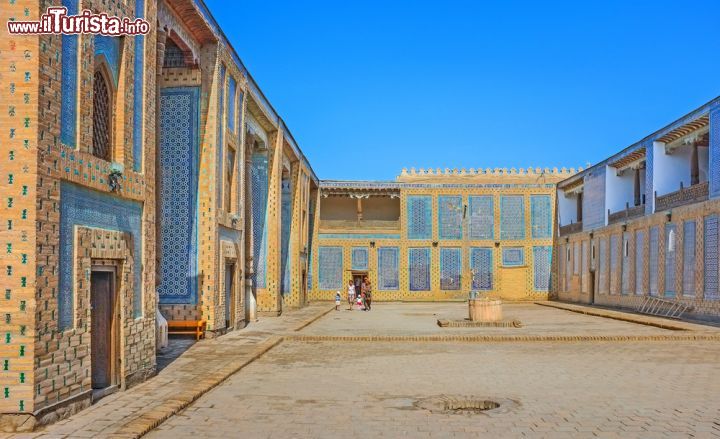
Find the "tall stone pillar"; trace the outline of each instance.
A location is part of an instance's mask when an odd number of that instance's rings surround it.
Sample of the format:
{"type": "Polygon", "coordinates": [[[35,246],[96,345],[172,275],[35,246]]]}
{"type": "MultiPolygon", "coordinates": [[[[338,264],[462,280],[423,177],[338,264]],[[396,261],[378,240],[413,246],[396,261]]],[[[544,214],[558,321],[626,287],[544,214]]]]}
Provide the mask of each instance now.
{"type": "Polygon", "coordinates": [[[154,157],[155,167],[155,208],[156,216],[155,227],[156,259],[155,268],[156,272],[155,279],[155,289],[157,289],[162,281],[161,276],[162,243],[161,236],[161,223],[160,219],[161,211],[161,198],[162,188],[160,160],[160,116],[161,88],[164,59],[165,45],[167,34],[164,30],[160,29],[157,32],[156,59],[156,91],[155,114],[158,116],[155,124],[155,153],[154,157]]]}
{"type": "Polygon", "coordinates": [[[266,289],[258,291],[257,304],[258,316],[276,316],[281,314],[281,230],[281,193],[284,135],[281,129],[275,133],[274,144],[270,151],[267,210],[266,216],[267,250],[266,265],[267,274],[266,289]]]}
{"type": "Polygon", "coordinates": [[[254,243],[253,236],[253,209],[252,186],[252,155],[254,140],[254,136],[248,136],[245,146],[243,176],[244,174],[244,183],[242,186],[244,193],[243,197],[244,225],[244,253],[245,257],[244,266],[244,275],[245,319],[248,324],[257,320],[257,304],[255,295],[253,291],[254,259],[254,246],[259,244],[254,243]]]}

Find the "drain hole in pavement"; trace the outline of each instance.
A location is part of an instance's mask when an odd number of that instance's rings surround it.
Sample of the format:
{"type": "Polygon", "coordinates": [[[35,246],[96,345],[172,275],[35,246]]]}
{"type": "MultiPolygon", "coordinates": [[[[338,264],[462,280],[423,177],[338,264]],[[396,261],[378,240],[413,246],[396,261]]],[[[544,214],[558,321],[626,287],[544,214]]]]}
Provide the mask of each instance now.
{"type": "Polygon", "coordinates": [[[414,404],[414,408],[424,409],[436,414],[458,414],[467,415],[484,414],[496,416],[512,411],[519,406],[519,402],[505,398],[491,398],[466,395],[441,395],[437,396],[419,399],[414,404]]]}
{"type": "Polygon", "coordinates": [[[467,413],[473,413],[496,409],[500,407],[500,404],[494,401],[479,399],[464,399],[460,400],[448,400],[444,401],[444,412],[467,413]]]}

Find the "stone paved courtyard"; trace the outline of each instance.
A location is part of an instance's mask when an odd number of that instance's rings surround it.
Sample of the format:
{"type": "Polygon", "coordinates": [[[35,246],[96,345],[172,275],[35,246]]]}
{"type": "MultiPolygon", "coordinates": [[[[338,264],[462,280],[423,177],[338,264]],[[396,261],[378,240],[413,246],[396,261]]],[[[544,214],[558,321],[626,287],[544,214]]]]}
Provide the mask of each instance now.
{"type": "Polygon", "coordinates": [[[389,303],[375,305],[370,312],[354,310],[347,312],[347,304],[338,312],[333,312],[303,330],[302,334],[321,335],[397,335],[403,336],[424,335],[481,334],[496,335],[504,334],[519,335],[581,335],[592,334],[596,335],[663,334],[669,331],[654,327],[596,317],[590,317],[553,308],[539,306],[534,304],[513,303],[503,304],[503,319],[518,319],[524,325],[520,328],[441,328],[436,323],[438,319],[463,320],[468,316],[467,304],[463,303],[389,303]]]}
{"type": "Polygon", "coordinates": [[[633,343],[563,344],[530,343],[506,344],[421,344],[363,343],[341,344],[331,343],[284,343],[165,423],[149,436],[153,438],[206,437],[229,437],[241,433],[249,437],[469,437],[484,433],[491,437],[657,437],[707,437],[720,436],[720,363],[720,345],[655,343],[651,346],[633,343]],[[505,414],[491,415],[434,414],[414,406],[418,399],[443,395],[459,395],[517,401],[517,407],[505,414]]]}
{"type": "MultiPolygon", "coordinates": [[[[504,317],[523,321],[523,328],[439,328],[436,319],[463,319],[467,312],[465,303],[379,303],[370,312],[329,310],[330,305],[320,303],[276,318],[266,318],[248,328],[196,344],[153,379],[126,392],[115,394],[77,415],[32,434],[41,437],[138,437],[144,434],[151,438],[232,437],[334,438],[339,437],[635,437],[720,437],[720,328],[662,321],[686,330],[673,330],[531,304],[504,304],[504,317]],[[501,404],[497,409],[472,414],[443,412],[442,402],[451,398],[495,401],[501,404]],[[661,341],[616,341],[630,335],[661,341]],[[496,338],[507,334],[522,334],[535,340],[496,338]],[[487,341],[466,340],[470,334],[490,335],[487,341]],[[707,336],[705,341],[689,341],[688,334],[707,336]],[[570,336],[567,341],[557,341],[557,335],[570,336]],[[396,337],[393,342],[383,341],[382,336],[396,337]],[[432,341],[419,341],[418,336],[431,337],[432,341]],[[340,339],[358,335],[355,340],[340,339]]],[[[623,314],[624,319],[658,323],[661,319],[623,314]]]]}
{"type": "MultiPolygon", "coordinates": [[[[151,438],[210,437],[426,437],[720,437],[720,344],[716,342],[540,342],[526,343],[314,342],[286,341],[149,433],[151,438]],[[507,403],[495,413],[467,414],[435,413],[420,407],[427,398],[451,396],[488,399],[507,403]]],[[[505,305],[506,315],[526,322],[525,328],[442,329],[433,324],[437,317],[463,318],[465,304],[378,304],[372,312],[332,312],[300,332],[319,335],[378,334],[412,335],[417,333],[525,331],[531,333],[671,334],[679,332],[531,305],[505,305]]]]}

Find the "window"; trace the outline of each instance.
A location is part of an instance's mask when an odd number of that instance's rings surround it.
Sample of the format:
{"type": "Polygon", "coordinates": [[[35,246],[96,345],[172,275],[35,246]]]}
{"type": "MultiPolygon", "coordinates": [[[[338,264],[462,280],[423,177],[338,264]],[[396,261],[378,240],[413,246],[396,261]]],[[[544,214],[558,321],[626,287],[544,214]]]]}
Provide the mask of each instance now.
{"type": "Polygon", "coordinates": [[[234,211],[233,195],[234,191],[233,185],[234,181],[236,150],[230,145],[227,146],[226,153],[225,173],[224,192],[224,204],[226,212],[231,213],[234,211]]]}
{"type": "Polygon", "coordinates": [[[92,154],[99,158],[110,161],[111,159],[111,123],[112,109],[111,91],[107,75],[100,68],[94,73],[93,92],[93,135],[92,154]]]}
{"type": "Polygon", "coordinates": [[[163,68],[179,68],[186,67],[189,65],[186,61],[188,57],[186,53],[178,45],[172,38],[167,38],[165,45],[165,49],[163,63],[163,68]]]}

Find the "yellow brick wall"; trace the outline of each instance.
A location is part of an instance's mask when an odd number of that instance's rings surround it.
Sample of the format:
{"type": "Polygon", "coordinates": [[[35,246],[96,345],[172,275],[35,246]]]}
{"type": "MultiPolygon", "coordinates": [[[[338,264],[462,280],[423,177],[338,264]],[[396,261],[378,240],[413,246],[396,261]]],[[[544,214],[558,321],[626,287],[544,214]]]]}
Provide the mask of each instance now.
{"type": "MultiPolygon", "coordinates": [[[[429,301],[466,299],[471,288],[471,274],[469,266],[469,252],[471,247],[493,248],[493,290],[482,294],[513,300],[547,299],[549,291],[535,291],[533,273],[533,246],[551,246],[554,238],[532,239],[531,222],[530,195],[550,195],[554,230],[555,182],[570,175],[570,171],[548,172],[545,180],[538,185],[539,174],[504,173],[488,170],[487,174],[477,177],[473,175],[461,177],[440,171],[440,175],[426,176],[420,181],[409,179],[408,183],[434,183],[433,187],[421,187],[403,186],[400,190],[400,230],[386,233],[399,233],[400,239],[375,238],[371,239],[329,239],[320,237],[319,213],[316,217],[312,259],[312,287],[309,295],[312,300],[332,300],[336,291],[320,291],[318,283],[317,249],[321,246],[338,246],[343,248],[343,296],[345,286],[351,275],[351,250],[353,246],[367,247],[369,251],[369,279],[374,287],[373,299],[377,301],[429,301]],[[467,205],[469,196],[492,195],[494,206],[494,240],[450,240],[438,239],[438,197],[442,195],[462,196],[462,204],[467,205]],[[433,238],[428,240],[407,240],[406,199],[413,195],[427,195],[432,197],[433,238]],[[525,240],[500,240],[500,199],[501,195],[524,195],[525,240]],[[431,291],[409,291],[408,250],[414,247],[430,248],[431,257],[431,291]],[[399,247],[399,289],[394,291],[377,290],[377,248],[387,246],[399,247]],[[450,291],[440,290],[440,250],[444,247],[462,248],[461,289],[450,291]],[[503,247],[520,247],[524,248],[525,264],[524,268],[503,268],[501,254],[503,247]],[[374,248],[369,242],[374,241],[374,248]]],[[[364,233],[361,229],[352,233],[364,233]]]]}
{"type": "MultiPolygon", "coordinates": [[[[587,231],[557,238],[555,247],[564,249],[566,245],[585,242],[589,266],[592,252],[591,241],[595,246],[596,255],[599,259],[599,240],[607,240],[608,250],[604,265],[608,279],[608,284],[614,286],[607,291],[599,291],[600,265],[596,260],[594,296],[591,294],[592,286],[586,284],[585,293],[580,282],[581,274],[575,275],[573,267],[576,262],[572,250],[570,256],[571,260],[563,266],[563,270],[557,270],[557,277],[562,280],[566,279],[567,269],[572,270],[570,285],[562,281],[558,283],[556,292],[559,299],[575,302],[634,308],[640,305],[649,292],[649,231],[651,227],[657,227],[659,232],[658,247],[658,297],[663,298],[665,290],[665,267],[666,245],[665,226],[669,223],[665,211],[629,220],[626,225],[615,224],[593,231],[592,235],[587,231]],[[622,291],[622,239],[623,232],[629,233],[629,261],[630,291],[624,295],[622,291]],[[618,263],[614,272],[610,268],[610,238],[617,235],[618,247],[618,263]],[[636,285],[636,260],[638,252],[643,252],[643,271],[641,279],[642,285],[636,285]],[[639,229],[645,232],[643,246],[639,249],[636,242],[636,233],[639,229]]],[[[720,213],[720,200],[712,200],[675,208],[671,212],[671,223],[676,225],[675,245],[676,249],[674,290],[677,299],[694,308],[687,314],[702,318],[720,316],[720,300],[706,299],[704,295],[704,218],[709,215],[720,213]],[[696,229],[695,258],[694,274],[695,280],[695,290],[694,295],[683,293],[684,239],[683,226],[685,221],[695,221],[696,229]]],[[[589,267],[586,271],[586,282],[589,282],[589,267]]]]}
{"type": "MultiPolygon", "coordinates": [[[[89,335],[82,324],[58,333],[59,217],[61,200],[60,183],[66,181],[109,194],[107,178],[110,163],[91,156],[92,124],[83,122],[92,116],[92,78],[94,66],[93,40],[91,36],[80,36],[78,55],[78,146],[74,148],[60,143],[61,72],[63,67],[60,35],[8,36],[4,34],[3,47],[2,100],[15,109],[0,116],[3,132],[12,134],[2,141],[0,181],[3,197],[3,243],[12,244],[12,257],[16,262],[2,263],[3,267],[12,266],[12,275],[3,272],[1,306],[8,322],[3,335],[10,334],[10,341],[0,359],[3,364],[7,359],[7,370],[0,371],[1,391],[7,389],[7,398],[0,398],[0,413],[43,411],[45,417],[54,405],[88,393],[86,367],[89,363],[89,335]]],[[[154,372],[155,261],[154,224],[154,160],[145,160],[141,173],[132,171],[133,115],[134,39],[125,37],[121,53],[118,89],[116,93],[113,146],[113,160],[124,164],[124,178],[115,197],[145,202],[141,226],[143,245],[141,266],[142,316],[136,319],[132,314],[132,295],[127,296],[121,331],[121,386],[126,387],[140,381],[154,372]]],[[[6,2],[0,8],[3,23],[10,18],[28,20],[37,19],[47,6],[59,5],[60,1],[32,2],[6,2]]],[[[147,109],[155,100],[155,30],[146,36],[145,53],[144,101],[147,109]]],[[[155,124],[154,111],[144,111],[143,157],[154,157],[155,124]]],[[[134,13],[134,3],[99,5],[86,1],[80,7],[123,17],[134,13]]],[[[151,1],[146,7],[146,17],[153,23],[156,7],[151,1]]],[[[87,402],[69,406],[68,414],[87,402]]],[[[125,292],[132,291],[133,286],[127,284],[125,292]]],[[[77,261],[76,270],[83,264],[77,261]]]]}
{"type": "MultiPolygon", "coordinates": [[[[2,67],[0,74],[0,99],[3,103],[3,109],[0,113],[0,243],[0,335],[3,339],[0,345],[0,412],[28,412],[34,410],[34,341],[37,335],[34,322],[38,307],[35,291],[36,279],[36,222],[38,211],[35,194],[40,190],[38,175],[38,126],[44,122],[38,119],[39,79],[39,68],[42,58],[39,38],[30,36],[9,36],[3,26],[0,48],[2,67]]],[[[4,2],[0,5],[0,22],[5,23],[9,20],[38,20],[40,6],[38,1],[4,2]]]]}

